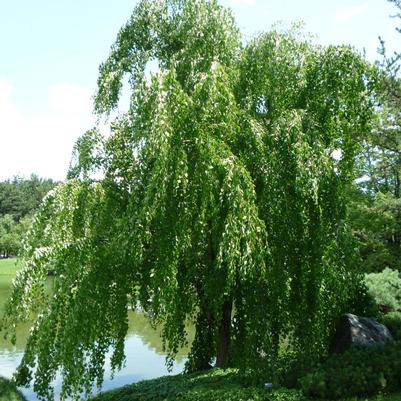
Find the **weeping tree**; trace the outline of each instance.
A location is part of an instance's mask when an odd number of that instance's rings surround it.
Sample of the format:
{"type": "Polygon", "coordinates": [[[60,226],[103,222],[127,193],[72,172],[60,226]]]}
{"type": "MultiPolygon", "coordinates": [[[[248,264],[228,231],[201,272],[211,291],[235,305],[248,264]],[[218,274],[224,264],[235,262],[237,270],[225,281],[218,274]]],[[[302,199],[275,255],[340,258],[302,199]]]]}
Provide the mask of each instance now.
{"type": "Polygon", "coordinates": [[[231,13],[212,0],[142,0],[118,35],[107,60],[100,67],[94,111],[107,118],[117,108],[124,81],[128,75],[131,93],[130,108],[111,122],[112,135],[104,139],[96,129],[83,134],[75,147],[68,179],[47,196],[35,217],[24,247],[25,266],[15,279],[14,288],[3,323],[12,337],[16,322],[36,316],[21,365],[15,375],[19,385],[34,381],[34,388],[42,398],[52,399],[51,383],[59,370],[63,376],[62,396],[76,396],[102,382],[106,354],[112,349],[111,367],[118,370],[124,362],[124,340],[128,327],[128,309],[142,307],[153,324],[163,325],[162,337],[170,365],[180,347],[187,344],[186,324],[191,321],[197,329],[186,366],[189,372],[206,368],[215,360],[218,367],[235,366],[245,368],[269,366],[276,360],[280,344],[285,341],[298,357],[320,356],[325,352],[334,319],[345,310],[359,282],[352,242],[345,224],[344,193],[352,180],[359,136],[369,128],[371,113],[370,67],[348,47],[317,47],[293,32],[264,34],[244,45],[231,13]],[[48,269],[55,271],[54,290],[50,295],[43,290],[48,269]],[[157,72],[151,73],[149,65],[158,64],[157,72]]]}

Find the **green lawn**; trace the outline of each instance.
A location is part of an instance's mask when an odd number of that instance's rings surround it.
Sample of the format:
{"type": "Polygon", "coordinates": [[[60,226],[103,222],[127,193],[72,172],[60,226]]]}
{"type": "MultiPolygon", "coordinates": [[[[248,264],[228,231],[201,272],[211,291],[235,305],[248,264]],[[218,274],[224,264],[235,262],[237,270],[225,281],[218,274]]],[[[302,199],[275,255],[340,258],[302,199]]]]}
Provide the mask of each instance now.
{"type": "Polygon", "coordinates": [[[21,264],[17,262],[17,258],[10,258],[8,259],[0,259],[0,275],[14,275],[19,268],[21,268],[21,264]]]}

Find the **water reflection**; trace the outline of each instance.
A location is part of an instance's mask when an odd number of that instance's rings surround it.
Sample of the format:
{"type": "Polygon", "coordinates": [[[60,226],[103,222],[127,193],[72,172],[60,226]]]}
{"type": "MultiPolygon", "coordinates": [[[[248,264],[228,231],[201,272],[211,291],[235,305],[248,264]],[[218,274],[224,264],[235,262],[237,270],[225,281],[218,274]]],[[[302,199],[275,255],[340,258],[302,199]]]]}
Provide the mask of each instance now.
{"type": "MultiPolygon", "coordinates": [[[[161,328],[152,328],[144,314],[138,311],[130,311],[128,315],[129,328],[125,344],[126,363],[124,368],[115,375],[112,381],[110,377],[111,371],[109,361],[106,362],[105,377],[102,390],[106,390],[135,382],[140,380],[152,378],[165,375],[169,373],[165,366],[165,358],[166,354],[163,350],[160,335],[161,328]]],[[[10,378],[21,360],[30,328],[30,323],[24,323],[17,326],[17,341],[14,347],[9,341],[5,341],[2,335],[0,338],[0,375],[10,378]]],[[[0,275],[0,317],[4,312],[4,308],[11,291],[12,276],[5,276],[0,275]]],[[[183,368],[188,349],[181,349],[177,357],[177,361],[171,373],[175,374],[180,372],[183,368]]],[[[29,401],[36,401],[37,399],[35,395],[31,389],[22,389],[22,391],[29,401]]],[[[55,384],[55,388],[56,398],[60,388],[60,382],[58,379],[55,384]]],[[[193,337],[194,331],[191,326],[188,330],[190,339],[193,337]]],[[[47,284],[51,288],[51,278],[47,284]]]]}

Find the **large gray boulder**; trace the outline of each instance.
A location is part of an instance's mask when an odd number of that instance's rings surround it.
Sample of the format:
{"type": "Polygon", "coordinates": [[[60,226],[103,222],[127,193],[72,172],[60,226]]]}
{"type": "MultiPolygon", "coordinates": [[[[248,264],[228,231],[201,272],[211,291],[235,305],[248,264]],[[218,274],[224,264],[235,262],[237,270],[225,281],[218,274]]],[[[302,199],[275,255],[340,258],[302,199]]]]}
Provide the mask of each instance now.
{"type": "Polygon", "coordinates": [[[392,336],[388,328],[374,319],[365,317],[360,317],[353,314],[344,314],[338,322],[336,327],[336,331],[331,343],[330,352],[333,353],[341,353],[348,349],[353,345],[364,346],[370,346],[381,345],[393,340],[392,336]]]}

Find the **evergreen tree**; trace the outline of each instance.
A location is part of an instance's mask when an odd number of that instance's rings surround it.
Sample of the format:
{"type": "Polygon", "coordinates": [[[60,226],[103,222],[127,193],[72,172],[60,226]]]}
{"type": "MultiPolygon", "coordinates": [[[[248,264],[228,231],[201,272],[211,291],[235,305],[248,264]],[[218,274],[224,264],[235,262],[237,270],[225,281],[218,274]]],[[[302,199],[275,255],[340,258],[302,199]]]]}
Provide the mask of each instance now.
{"type": "MultiPolygon", "coordinates": [[[[399,70],[401,63],[401,54],[397,52],[389,56],[386,50],[385,42],[381,39],[381,59],[378,65],[376,106],[376,117],[371,129],[364,138],[360,160],[361,170],[360,174],[363,178],[357,185],[355,194],[351,197],[350,208],[350,221],[360,246],[365,267],[367,272],[379,272],[388,267],[395,269],[401,269],[401,80],[399,70]]],[[[401,3],[397,0],[390,0],[400,12],[401,3]]],[[[400,21],[401,13],[394,16],[400,21]]]]}

